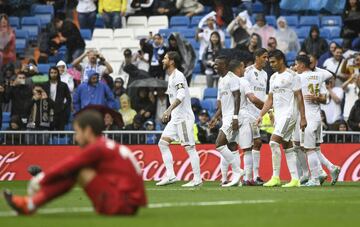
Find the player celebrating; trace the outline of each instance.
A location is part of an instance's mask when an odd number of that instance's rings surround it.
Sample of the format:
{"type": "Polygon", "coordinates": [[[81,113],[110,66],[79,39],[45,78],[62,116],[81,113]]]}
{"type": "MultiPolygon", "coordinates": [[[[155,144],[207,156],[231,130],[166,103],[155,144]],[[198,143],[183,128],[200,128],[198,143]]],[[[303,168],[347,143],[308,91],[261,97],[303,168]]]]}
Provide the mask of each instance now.
{"type": "Polygon", "coordinates": [[[279,50],[274,50],[269,53],[269,59],[271,67],[275,72],[270,79],[270,88],[268,97],[257,121],[257,124],[260,124],[265,113],[269,111],[272,106],[274,106],[275,128],[270,140],[270,146],[272,153],[273,177],[263,185],[267,187],[280,186],[281,184],[279,173],[280,175],[281,155],[280,144],[282,144],[285,151],[286,158],[291,177],[291,181],[282,187],[297,187],[300,185],[297,167],[297,162],[296,155],[293,148],[293,145],[290,139],[295,127],[298,111],[300,111],[300,126],[303,131],[307,124],[305,116],[303,97],[301,91],[301,82],[299,76],[294,72],[287,68],[285,64],[285,55],[279,50]]]}
{"type": "Polygon", "coordinates": [[[222,120],[222,126],[219,132],[216,142],[216,150],[220,152],[222,156],[221,164],[222,178],[222,187],[229,187],[238,185],[243,172],[240,168],[240,158],[238,150],[238,136],[239,124],[238,117],[240,106],[240,95],[238,78],[231,72],[229,72],[229,66],[228,59],[224,56],[218,56],[215,61],[215,69],[220,77],[218,87],[217,110],[213,118],[209,124],[210,128],[214,127],[221,118],[222,120]],[[231,164],[233,174],[233,178],[231,182],[227,182],[227,177],[228,163],[231,164]]]}
{"type": "Polygon", "coordinates": [[[176,52],[170,51],[165,56],[163,60],[163,66],[169,76],[168,87],[167,91],[171,105],[168,108],[163,114],[162,121],[167,124],[163,132],[160,140],[158,144],[166,169],[166,173],[163,179],[156,184],[158,186],[162,186],[174,183],[177,181],[173,166],[173,158],[169,146],[170,143],[175,140],[180,139],[182,145],[189,155],[194,177],[193,180],[181,186],[186,187],[193,187],[200,186],[202,183],[200,172],[200,162],[198,154],[195,148],[195,142],[193,128],[195,118],[192,110],[188,85],[183,73],[178,70],[181,64],[181,60],[179,54],[176,52]]]}
{"type": "Polygon", "coordinates": [[[74,120],[75,139],[83,150],[61,161],[56,165],[47,171],[40,173],[30,181],[28,190],[29,196],[14,196],[9,190],[4,191],[4,197],[7,202],[17,213],[25,215],[33,214],[38,208],[56,198],[66,193],[78,183],[83,188],[90,199],[95,209],[99,214],[112,215],[131,215],[136,214],[138,207],[145,206],[147,202],[140,168],[135,158],[127,147],[118,144],[101,136],[104,125],[102,115],[95,111],[85,111],[76,116],[74,120]]]}
{"type": "MultiPolygon", "coordinates": [[[[244,78],[249,82],[256,97],[265,103],[266,97],[266,91],[268,76],[266,72],[262,69],[266,66],[268,59],[268,51],[264,48],[259,48],[254,52],[255,62],[254,64],[246,68],[244,78]]],[[[265,182],[259,177],[260,153],[262,142],[260,136],[260,130],[256,122],[256,116],[259,116],[260,111],[252,102],[248,106],[249,114],[251,122],[252,128],[253,140],[252,157],[252,161],[249,157],[249,162],[253,162],[253,179],[255,185],[261,185],[265,182]]]]}

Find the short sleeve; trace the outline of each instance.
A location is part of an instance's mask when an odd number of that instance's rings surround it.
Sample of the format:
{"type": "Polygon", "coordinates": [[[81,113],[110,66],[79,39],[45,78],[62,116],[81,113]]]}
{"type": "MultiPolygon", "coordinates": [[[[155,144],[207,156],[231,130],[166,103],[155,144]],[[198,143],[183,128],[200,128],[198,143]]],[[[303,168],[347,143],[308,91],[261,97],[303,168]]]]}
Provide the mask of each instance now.
{"type": "Polygon", "coordinates": [[[246,95],[250,93],[253,93],[253,89],[251,87],[249,82],[244,78],[245,79],[241,80],[242,85],[244,94],[246,95]]]}
{"type": "Polygon", "coordinates": [[[269,93],[273,93],[273,88],[274,78],[274,74],[273,74],[270,79],[269,86],[269,93]]]}
{"type": "Polygon", "coordinates": [[[295,75],[293,79],[294,79],[293,81],[293,85],[292,90],[295,91],[301,90],[301,79],[299,75],[295,75]]]}
{"type": "Polygon", "coordinates": [[[186,88],[185,87],[185,82],[186,84],[185,77],[178,74],[176,74],[174,79],[173,83],[175,87],[176,91],[180,89],[186,88]]]}
{"type": "Polygon", "coordinates": [[[229,81],[229,85],[231,92],[233,92],[240,89],[239,79],[234,76],[235,77],[231,77],[231,79],[229,81]]]}

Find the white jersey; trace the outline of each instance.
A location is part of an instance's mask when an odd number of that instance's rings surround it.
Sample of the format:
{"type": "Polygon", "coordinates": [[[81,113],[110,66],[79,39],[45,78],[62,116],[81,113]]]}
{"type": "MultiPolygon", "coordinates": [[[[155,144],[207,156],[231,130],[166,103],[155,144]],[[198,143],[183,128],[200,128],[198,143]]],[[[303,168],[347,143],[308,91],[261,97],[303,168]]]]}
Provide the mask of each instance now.
{"type": "MultiPolygon", "coordinates": [[[[302,92],[303,96],[308,95],[315,95],[326,94],[326,87],[324,90],[324,84],[325,80],[326,80],[332,76],[333,75],[329,72],[325,70],[317,70],[315,71],[307,71],[300,74],[297,74],[300,76],[301,80],[301,84],[302,92]]],[[[309,101],[304,100],[305,112],[306,119],[309,121],[321,121],[320,110],[320,104],[316,104],[309,101]]]]}
{"type": "Polygon", "coordinates": [[[224,77],[220,77],[218,87],[218,92],[217,99],[220,100],[221,104],[221,108],[222,114],[223,119],[231,119],[234,114],[234,98],[232,92],[239,90],[239,84],[237,76],[232,73],[233,72],[228,72],[224,77]]]}
{"type": "Polygon", "coordinates": [[[253,93],[253,91],[249,82],[243,77],[239,78],[238,77],[239,82],[240,92],[240,104],[239,119],[242,121],[249,118],[249,107],[250,103],[247,98],[247,95],[251,93],[253,93]]]}
{"type": "MultiPolygon", "coordinates": [[[[254,95],[259,99],[264,102],[266,101],[266,89],[268,77],[267,73],[263,70],[260,70],[256,69],[255,65],[250,65],[252,66],[247,67],[245,71],[244,77],[250,84],[252,88],[254,95]]],[[[254,104],[250,102],[248,107],[249,113],[255,120],[260,114],[261,110],[257,108],[254,104]]]]}
{"type": "Polygon", "coordinates": [[[185,97],[179,105],[172,111],[171,116],[171,121],[175,123],[179,123],[185,120],[193,120],[195,119],[194,114],[192,110],[191,103],[191,99],[189,91],[189,88],[185,77],[182,72],[178,71],[180,70],[175,69],[173,73],[169,77],[167,93],[169,97],[170,104],[173,104],[177,98],[178,94],[182,88],[183,90],[184,88],[185,96],[185,97]]]}
{"type": "Polygon", "coordinates": [[[295,91],[301,90],[301,82],[300,78],[296,73],[289,69],[286,69],[284,72],[280,73],[277,72],[272,75],[270,79],[270,88],[269,93],[273,93],[273,104],[275,115],[275,120],[278,118],[296,118],[298,110],[297,105],[294,94],[294,90],[295,91]]]}

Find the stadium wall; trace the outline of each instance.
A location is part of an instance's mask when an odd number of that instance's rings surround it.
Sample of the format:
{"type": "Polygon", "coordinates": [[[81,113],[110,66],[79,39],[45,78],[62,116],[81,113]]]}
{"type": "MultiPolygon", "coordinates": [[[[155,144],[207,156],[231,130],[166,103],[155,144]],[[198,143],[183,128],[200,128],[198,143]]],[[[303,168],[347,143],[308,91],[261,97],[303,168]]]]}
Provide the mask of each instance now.
{"type": "MultiPolygon", "coordinates": [[[[80,151],[80,148],[76,146],[0,146],[0,181],[29,180],[30,176],[27,172],[27,167],[32,164],[40,165],[45,170],[66,157],[80,151]]],[[[360,181],[360,144],[323,144],[322,150],[326,157],[335,164],[341,166],[341,172],[339,177],[339,181],[360,181]]],[[[165,168],[161,159],[161,154],[156,145],[131,145],[130,148],[138,159],[143,171],[143,177],[145,181],[158,180],[164,175],[165,168]]],[[[202,177],[206,180],[212,181],[220,179],[219,153],[215,149],[214,145],[198,145],[197,147],[201,160],[202,177]]],[[[175,145],[171,147],[174,155],[175,165],[175,170],[179,179],[184,180],[188,180],[192,178],[190,162],[187,158],[187,154],[183,148],[175,145]]],[[[269,145],[264,145],[261,152],[260,175],[265,179],[269,179],[272,173],[271,152],[269,145]]],[[[286,161],[283,153],[282,159],[281,180],[289,180],[290,176],[286,166],[286,161]]]]}

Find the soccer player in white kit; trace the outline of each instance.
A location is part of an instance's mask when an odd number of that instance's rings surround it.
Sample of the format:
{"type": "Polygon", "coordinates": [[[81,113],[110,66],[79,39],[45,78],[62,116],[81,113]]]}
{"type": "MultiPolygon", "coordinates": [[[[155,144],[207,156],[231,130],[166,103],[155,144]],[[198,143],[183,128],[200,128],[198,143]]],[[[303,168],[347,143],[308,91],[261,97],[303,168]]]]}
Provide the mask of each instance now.
{"type": "MultiPolygon", "coordinates": [[[[264,48],[259,48],[254,52],[255,62],[254,64],[246,68],[244,78],[248,80],[256,97],[265,103],[266,97],[266,92],[268,76],[266,72],[263,69],[266,65],[268,61],[268,51],[264,48]]],[[[256,122],[256,117],[260,115],[260,110],[251,102],[248,107],[251,119],[253,137],[252,160],[248,157],[248,161],[252,164],[253,168],[253,180],[255,185],[263,185],[264,182],[261,178],[259,174],[260,158],[260,150],[262,145],[262,141],[260,135],[260,129],[256,122]]]]}
{"type": "Polygon", "coordinates": [[[269,61],[272,68],[275,72],[270,79],[270,88],[268,97],[257,121],[257,125],[262,122],[262,117],[270,110],[273,105],[274,108],[275,128],[270,140],[270,146],[272,153],[272,158],[273,174],[271,179],[262,186],[272,187],[281,185],[280,177],[281,155],[280,145],[281,143],[285,151],[286,158],[291,177],[291,181],[281,187],[296,187],[300,186],[299,177],[297,167],[297,159],[293,148],[293,144],[290,140],[295,127],[298,111],[300,111],[300,126],[303,131],[307,124],[305,116],[305,112],[303,98],[301,91],[301,86],[300,77],[294,72],[286,67],[284,54],[279,50],[274,50],[269,53],[269,61]]]}
{"type": "Polygon", "coordinates": [[[200,186],[202,183],[200,172],[200,162],[198,154],[195,148],[195,142],[193,128],[195,118],[191,106],[190,95],[188,85],[185,76],[177,69],[181,64],[181,60],[179,54],[173,51],[169,51],[165,56],[163,60],[163,66],[169,76],[167,94],[169,95],[170,105],[167,110],[163,114],[162,121],[167,124],[161,136],[161,138],[158,144],[166,169],[166,173],[163,179],[156,184],[158,186],[162,186],[174,183],[177,181],[173,166],[173,158],[169,146],[171,142],[179,139],[182,145],[188,153],[194,176],[192,181],[191,181],[181,186],[186,187],[193,187],[200,186]]]}
{"type": "Polygon", "coordinates": [[[240,158],[238,150],[239,122],[238,117],[240,106],[240,94],[238,78],[233,73],[228,70],[229,64],[227,57],[223,56],[218,56],[215,61],[215,69],[220,77],[218,87],[217,110],[209,124],[210,129],[214,127],[221,118],[222,120],[222,126],[220,129],[216,142],[216,150],[219,151],[222,156],[221,164],[225,162],[231,164],[233,174],[233,178],[231,182],[227,182],[226,176],[228,167],[226,164],[226,170],[222,169],[222,187],[238,186],[238,185],[243,174],[243,172],[240,168],[240,158]]]}

